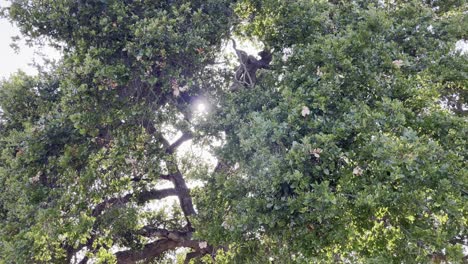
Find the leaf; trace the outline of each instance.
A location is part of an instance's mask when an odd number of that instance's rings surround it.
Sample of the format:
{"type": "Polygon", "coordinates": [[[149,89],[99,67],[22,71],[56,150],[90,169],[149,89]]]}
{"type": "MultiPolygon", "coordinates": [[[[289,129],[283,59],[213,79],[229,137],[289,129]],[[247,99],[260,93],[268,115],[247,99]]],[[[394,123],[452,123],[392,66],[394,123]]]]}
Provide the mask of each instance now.
{"type": "Polygon", "coordinates": [[[199,242],[199,245],[200,249],[204,249],[207,248],[208,244],[206,241],[203,241],[199,242]]]}
{"type": "Polygon", "coordinates": [[[361,176],[363,173],[363,169],[361,167],[357,166],[353,169],[353,175],[357,176],[361,176]]]}
{"type": "Polygon", "coordinates": [[[324,151],[323,150],[319,148],[314,148],[316,149],[313,149],[310,153],[316,157],[316,158],[320,158],[320,154],[324,151]]]}
{"type": "Polygon", "coordinates": [[[323,75],[323,72],[321,71],[320,66],[317,66],[316,71],[316,75],[320,77],[323,75]]]}
{"type": "Polygon", "coordinates": [[[301,114],[304,118],[305,117],[310,114],[310,110],[307,106],[303,106],[302,109],[301,114]]]}
{"type": "Polygon", "coordinates": [[[173,91],[173,95],[176,97],[179,97],[180,96],[180,92],[178,83],[176,79],[172,79],[171,82],[171,87],[173,91]]]}
{"type": "Polygon", "coordinates": [[[396,66],[395,67],[399,68],[403,65],[403,61],[401,60],[395,60],[391,63],[394,63],[392,64],[396,66]]]}

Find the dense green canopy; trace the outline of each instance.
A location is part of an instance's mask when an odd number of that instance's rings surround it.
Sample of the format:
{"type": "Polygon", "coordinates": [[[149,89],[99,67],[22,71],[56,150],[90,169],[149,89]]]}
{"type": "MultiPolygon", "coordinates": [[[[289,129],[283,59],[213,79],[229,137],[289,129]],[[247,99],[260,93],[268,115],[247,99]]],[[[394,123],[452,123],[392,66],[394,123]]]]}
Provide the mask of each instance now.
{"type": "Polygon", "coordinates": [[[455,49],[456,42],[467,38],[468,18],[465,0],[437,1],[409,0],[384,1],[266,0],[66,1],[36,1],[14,0],[2,11],[32,43],[50,43],[63,50],[63,60],[34,77],[19,73],[0,83],[0,263],[134,263],[138,261],[161,263],[183,262],[254,263],[391,263],[462,262],[467,244],[468,206],[467,136],[468,54],[455,49]],[[244,60],[236,69],[224,61],[225,51],[232,38],[248,40],[272,54],[273,62],[256,71],[256,84],[230,90],[238,72],[247,72],[244,60]],[[210,151],[217,159],[217,166],[182,153],[180,146],[188,141],[210,151]],[[201,101],[210,110],[202,115],[194,110],[201,101]]]}

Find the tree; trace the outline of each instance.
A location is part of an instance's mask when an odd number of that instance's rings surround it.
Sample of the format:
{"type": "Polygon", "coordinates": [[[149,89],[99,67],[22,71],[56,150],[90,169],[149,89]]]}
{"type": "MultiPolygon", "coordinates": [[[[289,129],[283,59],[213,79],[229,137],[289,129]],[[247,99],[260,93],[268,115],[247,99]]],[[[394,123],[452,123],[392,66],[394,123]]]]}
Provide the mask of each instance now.
{"type": "Polygon", "coordinates": [[[239,168],[219,175],[213,175],[204,190],[208,194],[196,204],[212,205],[217,215],[210,211],[201,217],[217,219],[217,225],[204,225],[200,232],[212,243],[234,243],[232,262],[266,263],[272,258],[280,263],[295,262],[328,262],[423,263],[429,260],[462,262],[462,244],[466,245],[467,204],[466,141],[466,119],[467,55],[458,54],[453,50],[455,41],[466,37],[466,16],[459,12],[464,8],[455,2],[450,3],[414,1],[379,2],[375,1],[338,1],[334,4],[324,1],[297,1],[284,3],[276,1],[246,1],[239,8],[246,17],[254,18],[239,31],[249,37],[254,36],[275,49],[273,70],[268,72],[256,88],[227,96],[214,124],[226,132],[226,143],[217,151],[221,161],[239,168]],[[446,96],[455,92],[456,99],[459,111],[447,104],[446,96]]]}
{"type": "Polygon", "coordinates": [[[31,42],[49,42],[63,49],[64,57],[52,70],[33,77],[20,73],[1,84],[0,171],[0,257],[6,263],[119,262],[162,261],[167,254],[179,248],[189,248],[184,260],[210,261],[210,257],[221,263],[397,262],[462,261],[467,238],[466,116],[467,56],[454,50],[455,42],[466,37],[466,19],[464,1],[276,1],[270,0],[214,1],[15,1],[4,12],[31,42]],[[215,65],[231,35],[257,41],[273,54],[272,65],[258,71],[255,86],[231,91],[229,81],[235,70],[215,65]],[[177,149],[190,139],[212,149],[219,162],[214,170],[177,155],[177,149]],[[211,110],[205,117],[194,116],[192,107],[198,99],[209,102],[211,110]],[[178,197],[172,210],[159,210],[158,206],[169,205],[165,197],[178,197]],[[190,190],[187,182],[195,178],[203,184],[190,190]],[[179,137],[170,141],[167,130],[179,131],[179,137]],[[163,182],[171,182],[174,187],[160,187],[163,182]]]}
{"type": "Polygon", "coordinates": [[[191,132],[190,101],[209,92],[215,83],[204,81],[212,74],[206,68],[213,60],[222,40],[229,32],[231,11],[229,2],[217,1],[14,1],[6,12],[31,41],[49,40],[57,46],[63,46],[64,58],[52,73],[44,73],[37,77],[28,77],[21,74],[2,84],[2,157],[1,161],[2,203],[1,257],[6,263],[69,262],[85,254],[84,263],[90,258],[96,258],[101,262],[117,261],[125,263],[159,257],[167,251],[180,247],[192,248],[197,255],[211,251],[211,246],[202,247],[192,237],[193,228],[190,218],[195,212],[191,196],[174,152],[183,142],[200,136],[191,132]],[[157,210],[143,210],[145,204],[154,200],[160,200],[170,196],[177,196],[181,207],[168,216],[157,210]],[[169,126],[182,132],[182,136],[170,144],[164,132],[169,126]],[[173,184],[172,188],[156,189],[156,184],[166,181],[173,184]]]}

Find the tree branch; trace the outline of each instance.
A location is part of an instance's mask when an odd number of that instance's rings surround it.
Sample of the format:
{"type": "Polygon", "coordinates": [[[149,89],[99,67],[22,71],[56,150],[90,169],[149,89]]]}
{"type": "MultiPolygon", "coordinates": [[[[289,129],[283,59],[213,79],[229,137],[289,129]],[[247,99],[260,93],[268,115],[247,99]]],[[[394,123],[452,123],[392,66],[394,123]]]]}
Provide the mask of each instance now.
{"type": "Polygon", "coordinates": [[[468,246],[468,236],[458,236],[456,237],[455,237],[448,241],[450,242],[450,243],[455,245],[456,244],[460,244],[466,246],[468,246]]]}
{"type": "Polygon", "coordinates": [[[170,196],[174,196],[179,195],[178,190],[177,190],[173,188],[168,188],[166,189],[154,190],[144,191],[138,194],[136,198],[139,204],[142,204],[151,200],[159,200],[170,196]]]}
{"type": "MultiPolygon", "coordinates": [[[[137,182],[143,181],[150,182],[154,179],[143,178],[141,177],[134,177],[130,179],[130,181],[137,182]]],[[[159,176],[159,180],[160,179],[171,181],[172,181],[172,179],[173,175],[169,174],[162,174],[159,176]]]]}
{"type": "Polygon", "coordinates": [[[166,251],[175,249],[181,246],[181,242],[176,241],[167,239],[161,239],[146,245],[140,250],[129,250],[118,252],[116,253],[117,263],[120,264],[132,264],[138,261],[143,260],[149,260],[159,256],[166,251]]]}
{"type": "Polygon", "coordinates": [[[151,226],[144,226],[143,228],[136,232],[138,234],[147,237],[154,238],[152,237],[165,238],[170,239],[176,241],[181,241],[188,240],[191,238],[192,232],[190,231],[171,231],[166,229],[158,228],[151,226]]]}
{"type": "MultiPolygon", "coordinates": [[[[194,209],[192,199],[190,194],[190,190],[187,186],[184,179],[182,174],[179,172],[173,174],[173,181],[176,191],[177,189],[180,205],[182,210],[185,216],[187,217],[191,215],[195,215],[196,213],[194,209]]],[[[188,223],[190,223],[188,220],[187,218],[188,223]]]]}
{"type": "Polygon", "coordinates": [[[92,212],[92,216],[95,217],[99,216],[106,209],[114,206],[118,204],[124,204],[129,202],[134,195],[140,205],[148,201],[153,200],[159,200],[170,196],[174,196],[179,195],[178,190],[173,188],[169,188],[167,189],[155,190],[143,191],[139,193],[135,196],[135,194],[128,194],[122,197],[115,198],[111,198],[95,206],[92,212]]]}
{"type": "Polygon", "coordinates": [[[173,177],[173,175],[171,174],[167,174],[169,175],[160,175],[160,177],[158,178],[170,181],[172,181],[173,177]]]}
{"type": "Polygon", "coordinates": [[[168,236],[146,245],[141,249],[132,249],[115,253],[118,264],[126,264],[135,263],[139,261],[146,260],[148,261],[159,256],[168,250],[172,250],[181,247],[186,247],[191,248],[193,252],[188,253],[185,261],[190,261],[190,259],[215,252],[213,246],[206,245],[202,248],[200,247],[201,241],[194,240],[190,240],[191,232],[170,231],[162,229],[147,227],[152,230],[142,230],[142,232],[154,232],[158,234],[163,234],[168,236]]]}
{"type": "Polygon", "coordinates": [[[198,251],[193,251],[195,252],[190,252],[186,254],[186,257],[184,261],[184,264],[189,264],[192,259],[201,257],[204,254],[198,251]]]}
{"type": "Polygon", "coordinates": [[[88,262],[89,258],[86,256],[82,257],[84,258],[77,264],[86,264],[88,262]]]}
{"type": "Polygon", "coordinates": [[[166,150],[166,152],[172,154],[180,145],[189,140],[193,138],[193,136],[191,132],[184,132],[182,136],[169,146],[166,150]]]}
{"type": "Polygon", "coordinates": [[[128,202],[133,195],[134,194],[128,194],[122,197],[108,199],[101,203],[97,204],[93,210],[91,215],[94,217],[96,217],[102,214],[102,212],[106,209],[114,206],[117,204],[124,204],[128,202]]]}

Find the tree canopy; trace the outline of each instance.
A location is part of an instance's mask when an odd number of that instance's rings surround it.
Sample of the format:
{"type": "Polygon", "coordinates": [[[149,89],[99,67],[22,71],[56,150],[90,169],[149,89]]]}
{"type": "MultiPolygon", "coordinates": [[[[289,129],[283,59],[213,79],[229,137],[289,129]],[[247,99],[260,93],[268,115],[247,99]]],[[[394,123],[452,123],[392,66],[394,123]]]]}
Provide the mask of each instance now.
{"type": "Polygon", "coordinates": [[[467,136],[468,54],[455,49],[456,42],[467,38],[466,1],[408,0],[387,1],[369,0],[304,0],[288,1],[266,0],[64,1],[38,1],[12,0],[10,6],[3,9],[3,15],[18,26],[27,41],[37,44],[49,43],[63,50],[63,59],[32,77],[21,72],[0,83],[0,263],[213,263],[391,263],[466,262],[468,205],[467,136]],[[255,83],[231,90],[239,71],[249,74],[245,64],[258,62],[253,56],[234,67],[223,59],[232,38],[249,41],[272,56],[272,62],[253,71],[255,83]],[[213,153],[216,165],[180,151],[187,141],[213,153]],[[209,110],[201,115],[194,110],[201,103],[209,110]]]}

